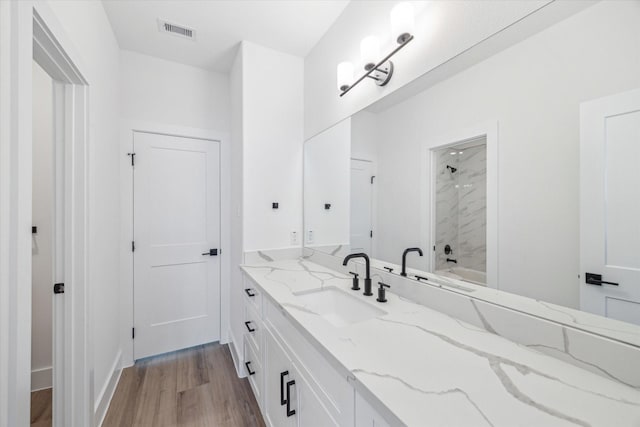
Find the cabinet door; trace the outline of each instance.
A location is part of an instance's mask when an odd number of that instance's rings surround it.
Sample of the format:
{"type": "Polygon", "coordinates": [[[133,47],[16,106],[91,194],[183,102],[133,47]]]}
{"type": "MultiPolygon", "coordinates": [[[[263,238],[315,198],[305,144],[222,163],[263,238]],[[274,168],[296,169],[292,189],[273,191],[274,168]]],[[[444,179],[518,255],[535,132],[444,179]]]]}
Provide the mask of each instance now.
{"type": "Polygon", "coordinates": [[[297,427],[322,427],[339,426],[339,422],[336,422],[321,402],[319,398],[314,392],[309,383],[305,378],[300,370],[294,364],[293,369],[293,379],[296,383],[291,388],[290,393],[292,397],[291,408],[296,411],[297,427]]]}
{"type": "Polygon", "coordinates": [[[355,394],[355,427],[389,427],[389,425],[376,411],[372,406],[357,393],[355,394]]]}
{"type": "Polygon", "coordinates": [[[287,417],[286,410],[286,404],[283,403],[286,395],[286,383],[293,379],[292,365],[288,356],[273,336],[269,330],[265,329],[264,337],[265,355],[264,371],[265,375],[264,380],[265,405],[264,410],[267,424],[271,427],[294,427],[295,416],[287,417]]]}

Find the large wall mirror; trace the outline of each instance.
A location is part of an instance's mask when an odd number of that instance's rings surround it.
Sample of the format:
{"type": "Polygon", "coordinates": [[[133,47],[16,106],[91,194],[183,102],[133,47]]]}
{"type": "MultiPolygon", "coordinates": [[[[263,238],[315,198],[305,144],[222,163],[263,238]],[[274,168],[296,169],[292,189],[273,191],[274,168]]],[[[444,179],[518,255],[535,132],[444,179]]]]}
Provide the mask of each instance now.
{"type": "MultiPolygon", "coordinates": [[[[640,31],[631,18],[639,2],[605,2],[596,4],[523,41],[396,103],[378,101],[305,142],[305,247],[338,257],[355,252],[367,252],[377,267],[400,272],[406,248],[420,248],[405,255],[409,275],[456,281],[483,295],[520,295],[551,307],[565,307],[615,319],[620,339],[640,344],[640,288],[640,31]]],[[[570,322],[575,312],[568,310],[561,314],[570,322]]],[[[611,326],[593,326],[606,335],[611,326]]],[[[364,85],[356,90],[375,90],[364,85]]]]}

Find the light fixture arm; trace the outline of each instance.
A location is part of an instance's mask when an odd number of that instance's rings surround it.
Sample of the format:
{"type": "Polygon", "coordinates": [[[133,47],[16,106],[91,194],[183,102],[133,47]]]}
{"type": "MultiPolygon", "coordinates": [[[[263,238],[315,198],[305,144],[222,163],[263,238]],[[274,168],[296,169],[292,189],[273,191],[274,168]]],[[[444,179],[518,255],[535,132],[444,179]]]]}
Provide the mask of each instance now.
{"type": "Polygon", "coordinates": [[[339,96],[342,97],[363,80],[368,77],[376,80],[380,80],[379,78],[370,76],[375,72],[381,72],[388,75],[386,80],[388,81],[392,72],[392,63],[388,60],[393,56],[410,42],[413,40],[414,36],[410,35],[390,53],[381,60],[378,63],[359,78],[352,84],[342,91],[339,96]],[[389,73],[383,69],[383,65],[388,62],[391,64],[389,73]]]}

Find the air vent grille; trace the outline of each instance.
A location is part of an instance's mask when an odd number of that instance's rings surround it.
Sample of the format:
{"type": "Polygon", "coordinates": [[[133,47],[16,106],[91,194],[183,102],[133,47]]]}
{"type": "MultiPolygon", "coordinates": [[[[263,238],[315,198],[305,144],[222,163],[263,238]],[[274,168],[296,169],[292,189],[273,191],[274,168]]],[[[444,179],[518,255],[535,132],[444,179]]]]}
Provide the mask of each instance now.
{"type": "Polygon", "coordinates": [[[159,30],[166,33],[180,37],[190,39],[195,39],[195,31],[192,29],[185,26],[179,25],[162,20],[159,20],[158,23],[159,30]]]}

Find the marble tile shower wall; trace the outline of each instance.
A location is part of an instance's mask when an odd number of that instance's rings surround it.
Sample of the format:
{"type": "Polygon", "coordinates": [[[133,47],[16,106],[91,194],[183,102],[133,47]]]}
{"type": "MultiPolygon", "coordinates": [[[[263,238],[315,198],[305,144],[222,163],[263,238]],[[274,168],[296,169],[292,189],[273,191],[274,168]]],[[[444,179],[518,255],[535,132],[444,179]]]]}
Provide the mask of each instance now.
{"type": "Polygon", "coordinates": [[[464,267],[479,271],[486,271],[486,144],[461,150],[455,149],[449,149],[443,150],[437,154],[436,197],[436,269],[444,269],[454,266],[464,267]],[[449,255],[445,255],[444,248],[448,243],[454,251],[449,255]],[[458,264],[447,263],[446,258],[457,259],[458,264]],[[455,173],[447,165],[456,169],[455,173]]]}
{"type": "Polygon", "coordinates": [[[457,186],[458,184],[457,173],[452,173],[448,166],[459,170],[458,160],[458,156],[455,150],[444,149],[437,153],[436,198],[436,270],[446,269],[449,265],[446,260],[448,257],[455,258],[459,247],[458,242],[458,190],[457,186]],[[447,244],[455,251],[450,255],[445,255],[445,247],[447,244]]]}
{"type": "Polygon", "coordinates": [[[464,149],[459,155],[458,184],[458,194],[459,198],[458,207],[458,257],[460,265],[478,271],[486,271],[486,145],[464,149]]]}

